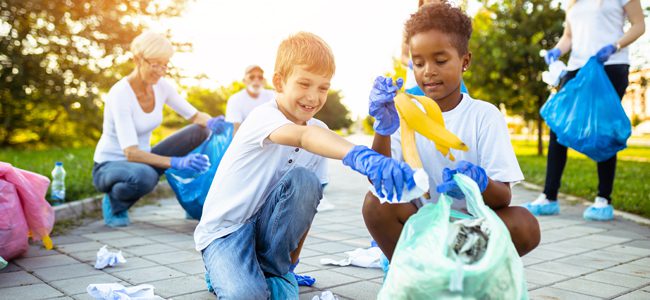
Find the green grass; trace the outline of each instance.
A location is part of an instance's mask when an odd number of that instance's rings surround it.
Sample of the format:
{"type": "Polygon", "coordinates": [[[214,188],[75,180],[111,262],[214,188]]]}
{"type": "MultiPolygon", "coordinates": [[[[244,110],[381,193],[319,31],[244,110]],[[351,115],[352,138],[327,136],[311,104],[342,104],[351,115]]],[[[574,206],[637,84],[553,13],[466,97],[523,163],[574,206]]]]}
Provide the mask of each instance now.
{"type": "MultiPolygon", "coordinates": [[[[91,173],[93,165],[93,159],[94,147],[86,147],[88,148],[67,149],[32,150],[4,149],[0,150],[0,161],[9,163],[16,167],[43,175],[51,179],[51,172],[56,161],[63,161],[66,172],[65,185],[66,183],[66,201],[80,200],[98,193],[92,184],[92,178],[91,173]]],[[[49,199],[49,189],[48,191],[47,199],[49,199]]]]}
{"type": "MultiPolygon", "coordinates": [[[[631,147],[618,153],[619,160],[617,164],[616,177],[612,198],[614,207],[617,209],[637,214],[646,217],[650,217],[650,201],[648,197],[650,191],[650,147],[631,147]]],[[[598,180],[596,163],[580,153],[570,150],[568,161],[563,174],[561,192],[592,200],[596,196],[598,180]]],[[[545,180],[546,156],[537,156],[536,142],[528,141],[513,141],[513,145],[523,172],[527,181],[539,185],[543,185],[545,180]]],[[[544,151],[547,149],[545,144],[544,151]]]]}

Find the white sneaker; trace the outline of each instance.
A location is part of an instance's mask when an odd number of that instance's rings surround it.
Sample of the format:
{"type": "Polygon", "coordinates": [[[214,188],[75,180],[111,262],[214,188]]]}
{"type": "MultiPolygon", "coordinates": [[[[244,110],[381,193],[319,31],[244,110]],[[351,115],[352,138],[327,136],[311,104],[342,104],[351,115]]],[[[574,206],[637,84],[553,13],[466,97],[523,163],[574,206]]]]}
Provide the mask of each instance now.
{"type": "Polygon", "coordinates": [[[317,208],[317,211],[320,212],[331,210],[335,209],[335,205],[330,202],[331,201],[326,200],[325,196],[324,195],[320,201],[320,203],[317,208]]]}

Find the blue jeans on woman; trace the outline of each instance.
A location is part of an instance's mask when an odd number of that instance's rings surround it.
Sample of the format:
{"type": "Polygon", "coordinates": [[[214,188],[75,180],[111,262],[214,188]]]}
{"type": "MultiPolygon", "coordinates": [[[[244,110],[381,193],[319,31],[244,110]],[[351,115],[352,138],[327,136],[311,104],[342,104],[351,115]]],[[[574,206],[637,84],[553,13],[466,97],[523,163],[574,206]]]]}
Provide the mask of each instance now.
{"type": "Polygon", "coordinates": [[[215,240],[202,251],[203,260],[212,285],[219,299],[267,299],[271,295],[265,278],[278,277],[288,274],[291,263],[290,253],[296,249],[300,240],[307,231],[316,213],[316,209],[322,196],[322,188],[316,175],[305,168],[298,167],[285,174],[273,189],[258,212],[245,224],[233,233],[215,240]]]}
{"type": "MultiPolygon", "coordinates": [[[[160,176],[165,172],[165,169],[154,167],[148,164],[125,161],[108,161],[100,163],[95,163],[92,170],[93,184],[99,192],[106,193],[109,197],[113,215],[127,210],[139,199],[153,190],[157,184],[160,176]]],[[[199,146],[209,135],[209,130],[198,125],[188,125],[162,141],[152,148],[151,153],[166,156],[182,156],[186,155],[195,148],[199,146]]]]}

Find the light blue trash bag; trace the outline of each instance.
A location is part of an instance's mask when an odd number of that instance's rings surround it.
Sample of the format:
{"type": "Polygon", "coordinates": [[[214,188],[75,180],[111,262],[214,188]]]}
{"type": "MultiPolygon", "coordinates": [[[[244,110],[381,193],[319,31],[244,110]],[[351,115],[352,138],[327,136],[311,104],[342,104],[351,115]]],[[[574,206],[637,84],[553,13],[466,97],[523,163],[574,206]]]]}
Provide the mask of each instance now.
{"type": "Polygon", "coordinates": [[[299,299],[299,288],[298,283],[293,273],[288,273],[280,277],[270,277],[266,278],[266,280],[272,300],[280,300],[295,299],[299,299]]]}
{"type": "Polygon", "coordinates": [[[622,106],[618,95],[607,75],[602,64],[597,61],[595,57],[591,57],[583,68],[579,70],[575,77],[566,83],[562,89],[544,104],[540,111],[542,117],[557,136],[558,143],[574,149],[599,162],[607,160],[626,147],[627,140],[631,134],[631,123],[622,106]]]}
{"type": "Polygon", "coordinates": [[[219,164],[229,145],[233,137],[233,127],[232,123],[227,123],[226,130],[218,134],[213,133],[199,146],[190,152],[204,154],[208,156],[211,164],[209,170],[203,173],[199,173],[189,170],[185,170],[167,169],[165,173],[167,179],[170,186],[175,193],[180,204],[191,217],[198,220],[201,216],[204,202],[219,164]]]}
{"type": "Polygon", "coordinates": [[[461,174],[455,174],[454,179],[465,195],[469,213],[473,216],[484,218],[490,232],[486,251],[479,260],[471,264],[465,264],[452,258],[448,254],[447,237],[449,229],[452,198],[442,194],[437,204],[428,204],[423,207],[406,222],[396,247],[385,282],[377,298],[387,300],[406,299],[528,299],[526,282],[522,262],[512,242],[507,228],[494,211],[484,204],[478,185],[470,178],[461,174]]]}

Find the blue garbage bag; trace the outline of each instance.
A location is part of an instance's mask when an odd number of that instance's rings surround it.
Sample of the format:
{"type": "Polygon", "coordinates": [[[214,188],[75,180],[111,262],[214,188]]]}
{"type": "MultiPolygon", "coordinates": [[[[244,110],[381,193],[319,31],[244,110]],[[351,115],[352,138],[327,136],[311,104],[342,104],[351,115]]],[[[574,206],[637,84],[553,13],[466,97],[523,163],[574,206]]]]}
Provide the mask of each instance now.
{"type": "Polygon", "coordinates": [[[543,105],[540,111],[542,117],[557,136],[558,143],[574,149],[599,162],[609,159],[619,151],[625,149],[627,140],[631,134],[631,123],[624,111],[617,93],[607,76],[603,64],[599,63],[595,57],[591,57],[583,68],[578,71],[576,77],[566,83],[563,88],[543,105]]]}
{"type": "Polygon", "coordinates": [[[232,140],[233,134],[233,125],[227,122],[228,126],[224,132],[217,134],[213,133],[200,145],[189,153],[198,153],[208,155],[211,165],[210,169],[203,173],[199,173],[188,170],[167,169],[165,173],[167,179],[170,186],[175,193],[180,204],[188,214],[190,216],[195,219],[200,219],[204,202],[219,164],[229,145],[232,140]]]}

